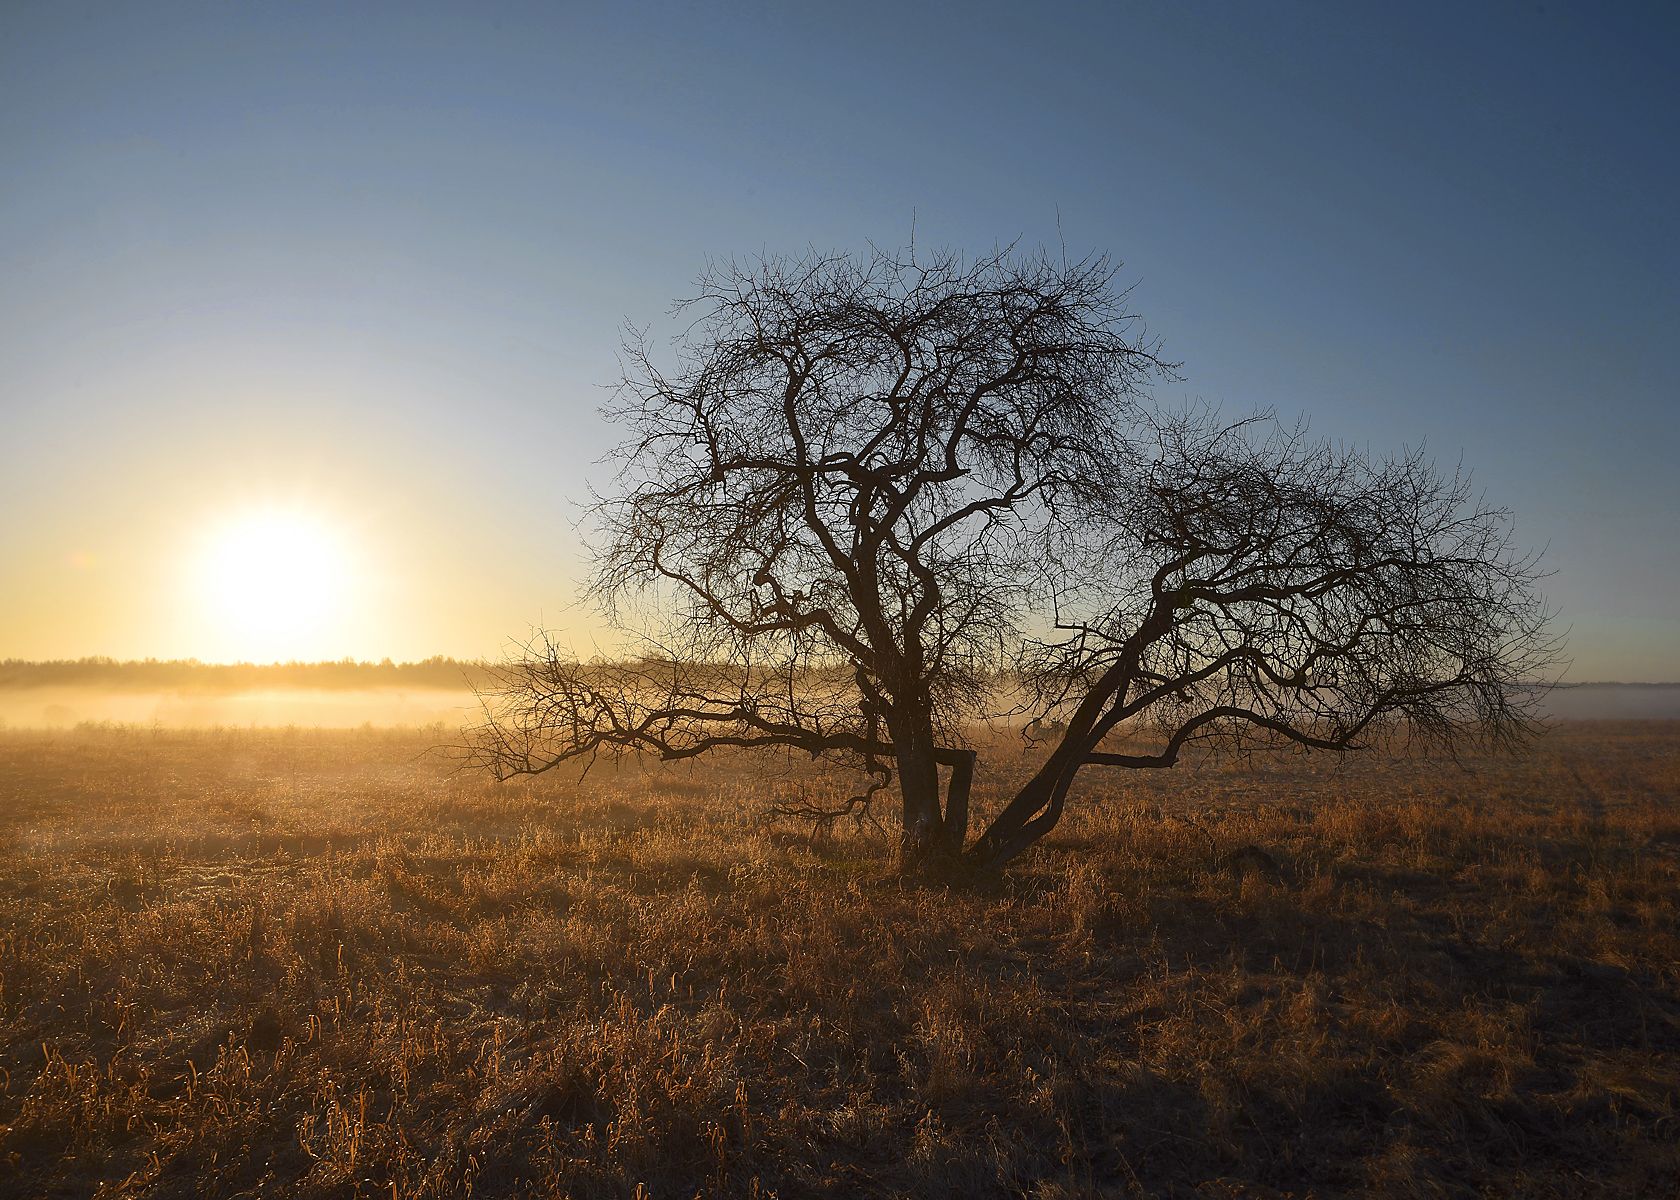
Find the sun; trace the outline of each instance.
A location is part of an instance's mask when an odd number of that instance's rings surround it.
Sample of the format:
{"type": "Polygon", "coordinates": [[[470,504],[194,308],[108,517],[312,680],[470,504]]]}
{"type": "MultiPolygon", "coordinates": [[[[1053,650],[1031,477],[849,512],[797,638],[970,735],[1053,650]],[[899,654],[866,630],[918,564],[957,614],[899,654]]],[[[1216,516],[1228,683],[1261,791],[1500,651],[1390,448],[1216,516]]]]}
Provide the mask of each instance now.
{"type": "Polygon", "coordinates": [[[343,627],[352,586],[351,562],[342,532],[320,514],[301,508],[265,507],[230,514],[212,525],[202,545],[194,584],[205,616],[211,622],[225,655],[252,660],[268,660],[328,657],[336,633],[343,627]]]}

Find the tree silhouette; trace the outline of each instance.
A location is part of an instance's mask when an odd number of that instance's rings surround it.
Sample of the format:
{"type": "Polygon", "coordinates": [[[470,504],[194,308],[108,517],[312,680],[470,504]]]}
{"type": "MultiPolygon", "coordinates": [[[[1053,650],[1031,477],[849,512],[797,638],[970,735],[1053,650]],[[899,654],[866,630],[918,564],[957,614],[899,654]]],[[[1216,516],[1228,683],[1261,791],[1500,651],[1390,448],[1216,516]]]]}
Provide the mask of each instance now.
{"type": "Polygon", "coordinates": [[[1508,514],[1475,501],[1463,474],[1441,475],[1418,451],[1379,460],[1258,417],[1227,423],[1203,407],[1174,412],[1149,403],[1147,388],[1174,377],[1102,258],[1071,263],[1005,251],[972,262],[954,254],[810,255],[711,268],[676,311],[691,319],[668,375],[636,335],[610,415],[627,428],[615,493],[596,499],[596,567],[588,590],[617,626],[642,638],[643,656],[633,662],[575,662],[544,638],[503,669],[472,742],[475,759],[503,778],[627,750],[683,760],[720,747],[787,747],[853,761],[871,779],[854,808],[895,784],[902,803],[901,860],[908,868],[958,856],[990,868],[1009,861],[1055,826],[1084,767],[1170,767],[1192,744],[1342,750],[1395,741],[1453,749],[1469,738],[1509,744],[1530,728],[1531,684],[1552,662],[1534,558],[1513,549],[1508,514]],[[1005,712],[1054,745],[1039,771],[969,843],[969,795],[977,759],[964,731],[1005,712]]]}

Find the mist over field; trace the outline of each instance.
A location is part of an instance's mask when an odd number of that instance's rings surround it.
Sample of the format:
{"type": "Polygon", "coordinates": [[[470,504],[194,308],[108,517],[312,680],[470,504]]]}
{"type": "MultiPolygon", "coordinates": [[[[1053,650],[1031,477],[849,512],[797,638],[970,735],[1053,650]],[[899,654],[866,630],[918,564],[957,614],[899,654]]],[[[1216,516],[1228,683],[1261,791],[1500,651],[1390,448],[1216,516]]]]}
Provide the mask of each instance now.
{"type": "Polygon", "coordinates": [[[1552,717],[1569,720],[1652,720],[1680,718],[1680,684],[1584,684],[1553,690],[1545,699],[1545,711],[1552,717]]]}
{"type": "Polygon", "coordinates": [[[206,693],[182,692],[136,692],[83,688],[48,688],[0,691],[0,726],[22,729],[63,729],[90,722],[183,729],[226,727],[300,727],[349,728],[367,725],[392,728],[458,724],[475,710],[475,697],[467,690],[438,690],[269,688],[249,691],[206,693]]]}
{"type": "Polygon", "coordinates": [[[0,663],[0,726],[21,729],[66,729],[83,723],[152,726],[171,729],[298,726],[320,728],[458,726],[479,707],[471,687],[484,679],[483,667],[437,658],[416,663],[321,662],[262,665],[183,662],[115,662],[103,659],[42,663],[11,661],[0,663]]]}
{"type": "MultiPolygon", "coordinates": [[[[166,672],[133,670],[146,664],[117,664],[106,679],[80,683],[22,682],[0,670],[0,727],[19,729],[67,729],[84,723],[150,726],[172,729],[247,727],[398,728],[437,725],[455,728],[475,718],[480,705],[458,665],[418,673],[410,683],[378,681],[378,665],[303,664],[269,668],[200,668],[201,679],[181,678],[164,687],[156,677],[166,672]],[[343,673],[335,686],[295,681],[316,668],[336,668],[343,673]],[[453,671],[457,686],[441,686],[453,671]]],[[[1542,709],[1548,717],[1564,720],[1659,720],[1680,718],[1680,684],[1588,684],[1559,687],[1546,695],[1542,709]]]]}

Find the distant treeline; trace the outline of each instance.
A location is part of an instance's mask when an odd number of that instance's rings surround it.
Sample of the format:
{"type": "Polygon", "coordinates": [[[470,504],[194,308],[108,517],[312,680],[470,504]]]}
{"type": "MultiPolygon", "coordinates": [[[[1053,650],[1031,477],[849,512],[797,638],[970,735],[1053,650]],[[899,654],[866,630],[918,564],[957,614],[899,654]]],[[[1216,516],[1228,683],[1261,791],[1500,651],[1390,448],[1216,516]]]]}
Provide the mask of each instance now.
{"type": "Polygon", "coordinates": [[[1608,688],[1631,689],[1656,689],[1663,690],[1680,688],[1680,681],[1654,682],[1636,681],[1630,682],[1612,681],[1563,682],[1554,686],[1559,689],[1595,689],[1608,688]]]}
{"type": "MultiPolygon", "coordinates": [[[[75,687],[146,691],[156,690],[251,691],[275,688],[338,690],[389,688],[425,688],[459,690],[493,684],[492,664],[436,656],[415,662],[341,660],[321,662],[215,664],[190,659],[125,661],[102,657],[37,662],[17,659],[0,659],[0,689],[75,687]]],[[[1673,689],[1680,684],[1594,682],[1561,684],[1561,689],[1673,689]]]]}
{"type": "Polygon", "coordinates": [[[254,691],[275,688],[338,690],[393,688],[464,689],[488,682],[488,667],[483,663],[436,656],[417,662],[366,662],[351,660],[265,664],[213,664],[190,659],[125,661],[101,657],[40,662],[12,659],[0,660],[0,689],[62,687],[140,690],[254,691]]]}

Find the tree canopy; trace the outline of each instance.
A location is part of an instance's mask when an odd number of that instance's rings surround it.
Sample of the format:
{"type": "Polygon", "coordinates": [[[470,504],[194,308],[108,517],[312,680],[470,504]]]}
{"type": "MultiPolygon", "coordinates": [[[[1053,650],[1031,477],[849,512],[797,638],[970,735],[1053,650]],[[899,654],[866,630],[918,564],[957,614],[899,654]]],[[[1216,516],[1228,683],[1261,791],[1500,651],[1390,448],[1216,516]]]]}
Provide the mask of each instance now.
{"type": "Polygon", "coordinates": [[[1509,514],[1478,500],[1463,472],[1441,473],[1420,450],[1378,459],[1260,415],[1230,422],[1209,408],[1156,405],[1149,389],[1176,377],[1102,257],[1074,262],[1006,250],[980,258],[878,251],[861,256],[815,254],[712,267],[677,311],[689,320],[669,367],[635,335],[609,416],[626,428],[614,490],[596,497],[592,599],[637,642],[633,661],[574,661],[544,639],[503,669],[473,741],[475,759],[503,777],[632,750],[680,760],[720,747],[788,747],[852,761],[871,780],[853,806],[897,787],[906,866],[961,856],[983,867],[1009,862],[1055,825],[1084,767],[1170,767],[1190,744],[1342,751],[1388,743],[1452,750],[1471,739],[1509,745],[1530,730],[1534,687],[1554,659],[1535,558],[1514,545],[1509,514]],[[1056,734],[1042,769],[969,841],[973,722],[1002,714],[1056,734]]]}

